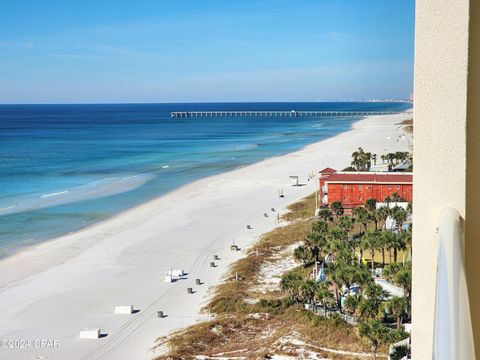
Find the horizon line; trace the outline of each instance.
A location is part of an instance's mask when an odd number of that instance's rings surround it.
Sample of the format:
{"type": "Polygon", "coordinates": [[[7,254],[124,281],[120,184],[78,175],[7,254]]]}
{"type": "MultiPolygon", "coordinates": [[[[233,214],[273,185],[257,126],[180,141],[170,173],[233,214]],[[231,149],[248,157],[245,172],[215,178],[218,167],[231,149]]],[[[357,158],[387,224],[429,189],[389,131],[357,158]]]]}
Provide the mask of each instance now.
{"type": "Polygon", "coordinates": [[[56,103],[52,102],[38,103],[0,103],[0,106],[23,105],[27,106],[32,105],[144,105],[167,104],[263,104],[270,103],[274,104],[291,103],[295,103],[299,104],[306,103],[310,104],[315,103],[409,103],[413,104],[413,101],[405,99],[368,99],[363,100],[332,100],[310,101],[197,101],[189,102],[181,101],[159,102],[86,102],[60,102],[56,103]]]}

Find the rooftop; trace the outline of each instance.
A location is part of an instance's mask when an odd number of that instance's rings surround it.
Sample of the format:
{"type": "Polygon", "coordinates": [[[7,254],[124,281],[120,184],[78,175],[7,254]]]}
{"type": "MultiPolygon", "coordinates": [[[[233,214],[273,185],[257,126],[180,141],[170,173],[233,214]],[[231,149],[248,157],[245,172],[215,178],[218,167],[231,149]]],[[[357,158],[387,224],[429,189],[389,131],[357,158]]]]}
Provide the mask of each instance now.
{"type": "Polygon", "coordinates": [[[323,174],[332,174],[338,172],[334,169],[329,167],[327,167],[323,169],[318,173],[323,174]]]}
{"type": "Polygon", "coordinates": [[[326,181],[330,182],[348,182],[381,183],[412,183],[413,179],[413,173],[388,173],[382,172],[378,173],[374,172],[337,172],[329,175],[326,181]]]}

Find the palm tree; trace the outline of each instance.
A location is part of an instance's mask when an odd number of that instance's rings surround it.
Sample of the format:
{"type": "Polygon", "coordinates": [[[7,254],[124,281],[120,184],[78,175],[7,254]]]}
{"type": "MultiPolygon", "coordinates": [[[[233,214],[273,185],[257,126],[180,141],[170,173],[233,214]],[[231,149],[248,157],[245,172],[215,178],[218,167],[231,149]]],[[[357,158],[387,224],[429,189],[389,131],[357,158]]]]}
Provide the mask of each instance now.
{"type": "Polygon", "coordinates": [[[335,296],[339,310],[342,311],[341,297],[339,292],[344,286],[347,290],[347,296],[350,296],[350,289],[353,284],[357,284],[361,286],[366,286],[366,284],[370,284],[372,280],[368,270],[361,264],[356,263],[350,251],[347,249],[339,253],[334,264],[330,268],[329,275],[335,290],[335,296]]]}
{"type": "Polygon", "coordinates": [[[319,284],[316,280],[308,279],[310,280],[303,281],[300,286],[299,290],[302,301],[307,303],[308,304],[313,306],[316,290],[319,286],[319,284]]]}
{"type": "Polygon", "coordinates": [[[367,229],[368,223],[370,219],[369,218],[368,213],[366,209],[362,207],[357,207],[352,210],[352,214],[356,221],[363,225],[364,229],[363,233],[367,231],[367,229]]]}
{"type": "Polygon", "coordinates": [[[373,319],[365,322],[360,323],[358,327],[358,332],[361,337],[368,341],[369,345],[371,346],[372,352],[373,360],[376,360],[379,346],[388,340],[388,328],[384,325],[378,320],[373,319]]]}
{"type": "Polygon", "coordinates": [[[356,168],[357,171],[360,170],[362,162],[361,157],[362,159],[362,154],[364,153],[363,149],[360,147],[359,146],[358,151],[354,151],[352,154],[352,160],[351,165],[356,168]]]}
{"type": "Polygon", "coordinates": [[[368,152],[364,154],[363,163],[363,171],[369,171],[371,166],[372,154],[371,152],[368,152]]]}
{"type": "Polygon", "coordinates": [[[331,303],[333,301],[334,297],[332,293],[330,291],[327,284],[321,283],[316,289],[314,296],[314,298],[315,302],[320,304],[323,305],[324,313],[326,317],[327,311],[327,305],[331,303]]]}
{"type": "Polygon", "coordinates": [[[368,298],[363,298],[360,302],[358,306],[358,310],[357,311],[360,318],[368,320],[371,319],[376,319],[380,318],[380,312],[381,308],[378,303],[373,300],[368,298]]]}
{"type": "Polygon", "coordinates": [[[404,296],[408,299],[410,304],[411,299],[412,281],[411,269],[411,265],[412,264],[408,263],[404,265],[400,264],[391,264],[387,265],[383,273],[386,279],[392,282],[396,285],[402,288],[404,292],[404,296]]]}
{"type": "Polygon", "coordinates": [[[409,248],[410,258],[411,258],[413,254],[412,253],[412,232],[410,228],[408,231],[403,232],[403,238],[405,245],[409,248]]]}
{"type": "MultiPolygon", "coordinates": [[[[358,207],[353,209],[352,214],[355,220],[359,223],[363,225],[363,231],[359,232],[363,235],[367,230],[369,219],[368,213],[366,209],[362,207],[358,207]]],[[[363,257],[363,249],[361,245],[360,248],[360,262],[363,257]]]]}
{"type": "Polygon", "coordinates": [[[371,283],[371,277],[369,272],[365,266],[352,261],[348,263],[339,264],[337,268],[337,276],[343,283],[347,290],[347,294],[350,295],[350,289],[353,284],[356,284],[362,286],[366,286],[371,283]]]}
{"type": "Polygon", "coordinates": [[[358,150],[353,152],[352,155],[352,160],[351,165],[358,171],[367,171],[369,170],[371,165],[371,161],[374,156],[376,160],[376,155],[372,155],[372,153],[370,152],[365,152],[362,147],[359,147],[358,150]]]}
{"type": "Polygon", "coordinates": [[[386,204],[386,206],[389,210],[390,208],[390,203],[392,202],[392,198],[390,196],[386,196],[388,197],[385,197],[384,201],[386,204]]]}
{"type": "Polygon", "coordinates": [[[329,266],[330,270],[329,272],[330,280],[334,288],[335,295],[335,299],[337,306],[341,313],[342,310],[341,303],[341,297],[339,293],[341,288],[344,286],[344,282],[343,282],[341,266],[338,266],[337,264],[333,264],[329,266]]]}
{"type": "Polygon", "coordinates": [[[407,211],[402,208],[398,207],[394,207],[392,210],[392,214],[391,215],[395,222],[400,232],[402,232],[403,228],[403,224],[407,221],[408,215],[407,211]]]}
{"type": "Polygon", "coordinates": [[[382,255],[382,266],[384,269],[385,265],[385,247],[386,249],[389,245],[390,237],[390,232],[388,231],[381,231],[380,233],[379,231],[379,236],[378,240],[382,255]]]}
{"type": "Polygon", "coordinates": [[[395,154],[393,153],[388,153],[387,156],[388,162],[389,160],[390,168],[393,167],[394,163],[396,159],[395,154]]]}
{"type": "Polygon", "coordinates": [[[342,215],[343,215],[344,211],[344,208],[341,202],[339,201],[334,201],[336,202],[332,202],[331,206],[331,210],[332,210],[336,217],[337,218],[342,215]]]}
{"type": "Polygon", "coordinates": [[[392,232],[387,232],[389,233],[388,238],[388,245],[390,249],[393,249],[394,262],[397,262],[398,250],[402,250],[405,249],[405,243],[403,237],[399,234],[392,232]]]}
{"type": "Polygon", "coordinates": [[[382,230],[382,234],[384,246],[387,250],[388,248],[389,258],[389,264],[392,264],[392,258],[393,242],[392,238],[396,235],[390,231],[384,230],[382,230]]]}
{"type": "Polygon", "coordinates": [[[352,275],[349,271],[348,266],[348,264],[344,261],[339,261],[337,260],[336,264],[335,262],[335,267],[332,274],[334,279],[333,283],[335,283],[336,282],[339,286],[340,284],[339,288],[346,287],[348,293],[350,292],[350,288],[353,282],[352,275]]]}
{"type": "Polygon", "coordinates": [[[373,160],[375,166],[377,163],[377,154],[373,154],[372,156],[372,160],[373,160]]]}
{"type": "Polygon", "coordinates": [[[370,198],[365,201],[365,206],[366,210],[370,212],[374,212],[376,209],[376,203],[377,203],[376,199],[372,198],[370,198]]]}
{"type": "Polygon", "coordinates": [[[362,296],[359,294],[353,294],[346,296],[344,303],[344,309],[346,313],[350,315],[354,315],[357,311],[358,307],[362,300],[362,296]]]}
{"type": "Polygon", "coordinates": [[[328,242],[327,246],[330,252],[336,255],[340,253],[345,251],[349,251],[348,234],[343,230],[339,228],[334,228],[329,230],[328,237],[328,242]]]}
{"type": "Polygon", "coordinates": [[[311,231],[318,234],[326,234],[328,231],[328,224],[324,221],[317,221],[312,224],[312,229],[311,231]]]}
{"type": "Polygon", "coordinates": [[[368,250],[370,251],[371,259],[371,267],[372,275],[374,275],[374,262],[375,250],[381,247],[381,243],[379,234],[375,232],[367,231],[364,235],[362,239],[361,245],[364,250],[368,250]]]}
{"type": "Polygon", "coordinates": [[[300,261],[302,262],[304,267],[305,267],[309,260],[311,259],[312,253],[306,246],[302,245],[300,245],[294,249],[294,251],[293,255],[295,260],[300,261]]]}
{"type": "Polygon", "coordinates": [[[398,329],[400,329],[402,323],[402,319],[404,315],[408,312],[408,304],[407,300],[403,297],[397,297],[395,296],[390,299],[387,304],[387,307],[389,311],[392,315],[396,317],[397,330],[398,329]]]}
{"type": "Polygon", "coordinates": [[[399,152],[395,152],[394,155],[397,162],[402,162],[406,160],[408,158],[409,154],[408,152],[403,152],[397,151],[399,152]]]}
{"type": "Polygon", "coordinates": [[[377,205],[376,199],[372,198],[365,200],[365,209],[368,211],[369,215],[369,219],[374,222],[375,226],[375,230],[378,230],[378,216],[376,210],[376,203],[377,205]]]}
{"type": "Polygon", "coordinates": [[[303,280],[301,276],[299,274],[290,272],[284,275],[283,274],[280,284],[282,291],[286,292],[296,303],[298,303],[300,299],[299,293],[300,285],[301,285],[303,280]]]}
{"type": "Polygon", "coordinates": [[[402,264],[394,263],[389,263],[391,264],[386,265],[383,271],[383,274],[382,274],[385,278],[386,279],[392,282],[394,282],[394,277],[395,275],[403,265],[402,264]]]}
{"type": "Polygon", "coordinates": [[[328,234],[328,238],[330,241],[334,241],[347,242],[348,238],[348,234],[345,230],[338,228],[333,228],[329,230],[328,234]]]}
{"type": "Polygon", "coordinates": [[[319,255],[322,250],[325,246],[327,241],[328,228],[328,224],[321,220],[314,223],[311,230],[305,239],[305,243],[308,247],[312,253],[312,256],[314,256],[316,261],[320,260],[319,259],[319,255]]]}
{"type": "Polygon", "coordinates": [[[401,161],[402,157],[402,153],[400,152],[395,152],[394,155],[395,163],[397,164],[401,161]]]}
{"type": "Polygon", "coordinates": [[[390,209],[386,206],[381,206],[381,207],[377,209],[376,214],[377,221],[380,220],[384,223],[390,214],[390,209]]]}
{"type": "Polygon", "coordinates": [[[349,245],[353,254],[357,254],[357,258],[358,262],[361,262],[363,255],[363,250],[361,247],[362,234],[356,233],[354,234],[353,234],[349,242],[349,245]],[[358,248],[358,253],[357,251],[358,248]]]}
{"type": "Polygon", "coordinates": [[[407,298],[410,305],[411,301],[412,279],[411,268],[410,263],[406,265],[401,267],[393,277],[394,283],[398,286],[402,287],[404,291],[405,297],[407,298]]]}
{"type": "Polygon", "coordinates": [[[332,237],[329,241],[327,246],[329,253],[333,255],[335,257],[337,257],[340,253],[349,251],[350,250],[349,245],[349,243],[343,240],[339,240],[335,238],[332,237]]]}
{"type": "Polygon", "coordinates": [[[333,220],[332,212],[328,209],[321,209],[318,214],[318,217],[324,221],[327,222],[329,222],[333,220]]]}
{"type": "Polygon", "coordinates": [[[339,228],[347,233],[353,228],[353,218],[349,216],[342,216],[338,218],[337,224],[339,228]]]}
{"type": "Polygon", "coordinates": [[[398,204],[397,203],[402,201],[402,199],[400,195],[396,192],[394,192],[393,194],[392,192],[391,198],[394,203],[395,201],[395,205],[397,208],[398,204]]]}
{"type": "Polygon", "coordinates": [[[362,292],[364,296],[359,306],[359,311],[362,318],[367,319],[374,319],[379,318],[381,311],[383,307],[383,303],[386,298],[388,294],[384,291],[382,287],[378,285],[373,282],[371,282],[363,288],[362,287],[362,292]]]}

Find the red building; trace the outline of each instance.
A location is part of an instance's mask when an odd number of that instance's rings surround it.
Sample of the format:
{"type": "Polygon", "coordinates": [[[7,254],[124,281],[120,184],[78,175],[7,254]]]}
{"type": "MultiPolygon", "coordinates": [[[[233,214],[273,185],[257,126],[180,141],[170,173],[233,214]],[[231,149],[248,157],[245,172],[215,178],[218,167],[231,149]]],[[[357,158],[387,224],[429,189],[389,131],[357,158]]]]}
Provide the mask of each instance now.
{"type": "Polygon", "coordinates": [[[319,204],[329,205],[336,201],[340,201],[346,210],[365,205],[365,201],[370,198],[374,198],[378,202],[383,202],[385,198],[395,193],[408,202],[412,202],[412,185],[413,177],[412,173],[364,172],[338,172],[331,168],[326,168],[320,171],[319,188],[319,204]]]}

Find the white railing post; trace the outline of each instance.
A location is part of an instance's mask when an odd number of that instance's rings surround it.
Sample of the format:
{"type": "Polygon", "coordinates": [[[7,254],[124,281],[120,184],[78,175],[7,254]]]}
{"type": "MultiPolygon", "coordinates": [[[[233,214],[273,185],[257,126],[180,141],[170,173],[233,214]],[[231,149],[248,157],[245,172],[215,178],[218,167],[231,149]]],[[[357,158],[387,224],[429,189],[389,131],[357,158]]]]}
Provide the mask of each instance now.
{"type": "Polygon", "coordinates": [[[466,360],[475,359],[474,346],[465,269],[464,252],[464,239],[461,218],[458,212],[451,208],[441,210],[438,229],[439,242],[436,288],[434,341],[433,358],[437,360],[446,360],[459,359],[466,360]]]}

